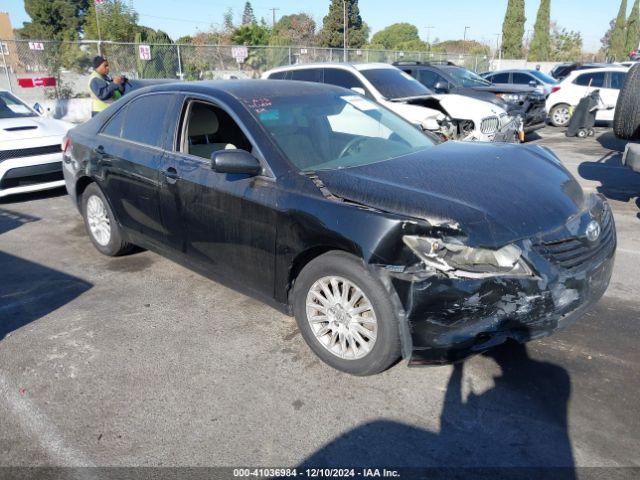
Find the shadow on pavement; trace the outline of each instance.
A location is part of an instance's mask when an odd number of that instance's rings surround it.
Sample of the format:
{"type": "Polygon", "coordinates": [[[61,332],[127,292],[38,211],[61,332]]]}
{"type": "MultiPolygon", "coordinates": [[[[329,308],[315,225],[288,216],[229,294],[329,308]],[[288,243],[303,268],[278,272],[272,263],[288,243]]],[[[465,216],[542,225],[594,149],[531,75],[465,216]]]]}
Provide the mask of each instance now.
{"type": "Polygon", "coordinates": [[[621,152],[624,152],[625,148],[628,143],[638,143],[636,142],[631,142],[627,140],[618,139],[612,131],[607,131],[597,137],[597,140],[603,148],[610,150],[621,152]]]}
{"type": "Polygon", "coordinates": [[[70,302],[92,287],[90,283],[59,271],[23,259],[0,251],[0,269],[3,281],[0,281],[0,340],[4,339],[7,334],[52,312],[70,302]]]}
{"type": "Polygon", "coordinates": [[[389,420],[378,420],[360,426],[343,434],[302,462],[299,468],[326,467],[431,468],[444,470],[435,472],[427,478],[476,478],[467,475],[487,473],[489,478],[551,478],[565,480],[575,480],[573,453],[568,433],[567,411],[571,390],[570,378],[566,370],[560,366],[530,358],[524,345],[509,342],[485,354],[495,360],[503,373],[494,378],[494,386],[486,391],[478,393],[471,392],[465,400],[463,393],[463,363],[456,364],[448,384],[440,419],[440,432],[436,433],[389,420]],[[543,468],[552,470],[553,476],[541,475],[543,468]],[[518,476],[528,472],[532,476],[518,476]]]}
{"type": "Polygon", "coordinates": [[[6,209],[0,208],[0,235],[7,232],[17,228],[27,223],[35,222],[40,220],[40,218],[6,209]]]}
{"type": "Polygon", "coordinates": [[[640,174],[634,172],[630,169],[622,165],[622,153],[613,151],[593,162],[584,162],[579,165],[578,172],[582,178],[589,180],[597,181],[602,184],[596,189],[607,198],[624,202],[628,202],[632,199],[640,196],[640,174]]]}

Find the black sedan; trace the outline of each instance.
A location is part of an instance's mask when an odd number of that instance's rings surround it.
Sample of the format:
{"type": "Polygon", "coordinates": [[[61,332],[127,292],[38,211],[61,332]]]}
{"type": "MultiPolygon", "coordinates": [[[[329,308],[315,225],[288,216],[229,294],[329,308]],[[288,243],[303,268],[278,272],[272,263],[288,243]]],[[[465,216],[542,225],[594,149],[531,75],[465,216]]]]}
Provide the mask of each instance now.
{"type": "Polygon", "coordinates": [[[547,335],[577,317],[602,296],[610,279],[616,242],[613,218],[603,197],[585,193],[550,151],[539,147],[498,144],[438,143],[390,111],[350,91],[322,84],[269,80],[163,84],[135,91],[69,134],[64,147],[64,172],[68,191],[83,216],[90,239],[100,252],[112,256],[130,253],[135,246],[150,249],[256,297],[296,317],[300,331],[312,350],[332,367],[362,376],[382,371],[403,355],[412,365],[456,361],[512,338],[522,342],[547,335]]]}

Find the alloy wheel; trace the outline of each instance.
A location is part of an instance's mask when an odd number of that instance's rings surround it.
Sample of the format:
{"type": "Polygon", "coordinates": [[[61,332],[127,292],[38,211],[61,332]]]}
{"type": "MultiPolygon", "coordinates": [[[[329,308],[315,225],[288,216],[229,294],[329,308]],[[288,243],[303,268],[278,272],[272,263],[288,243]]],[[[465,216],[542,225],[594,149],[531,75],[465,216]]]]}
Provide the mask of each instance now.
{"type": "Polygon", "coordinates": [[[378,324],[373,306],[362,290],[352,282],[342,277],[336,276],[329,276],[317,280],[309,289],[306,300],[306,316],[312,331],[318,341],[327,351],[340,358],[348,360],[355,360],[363,358],[372,350],[377,338],[378,324]]]}
{"type": "Polygon", "coordinates": [[[88,200],[86,206],[86,211],[87,221],[91,234],[97,243],[102,246],[106,246],[109,244],[111,237],[111,225],[106,207],[102,199],[95,195],[91,195],[88,200]]]}
{"type": "Polygon", "coordinates": [[[560,107],[555,109],[554,109],[552,117],[555,124],[563,126],[569,123],[570,117],[569,107],[560,107]]]}

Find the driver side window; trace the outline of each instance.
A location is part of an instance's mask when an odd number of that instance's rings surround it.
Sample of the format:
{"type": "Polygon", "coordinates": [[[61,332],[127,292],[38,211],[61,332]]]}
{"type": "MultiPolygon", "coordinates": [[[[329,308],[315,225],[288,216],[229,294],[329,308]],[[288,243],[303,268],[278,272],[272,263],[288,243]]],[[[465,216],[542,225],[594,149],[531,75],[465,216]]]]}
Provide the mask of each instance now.
{"type": "Polygon", "coordinates": [[[198,101],[192,101],[187,105],[183,114],[183,122],[181,132],[180,151],[195,156],[206,159],[210,159],[213,153],[220,150],[239,149],[251,152],[253,147],[235,121],[222,109],[209,103],[198,101]]]}

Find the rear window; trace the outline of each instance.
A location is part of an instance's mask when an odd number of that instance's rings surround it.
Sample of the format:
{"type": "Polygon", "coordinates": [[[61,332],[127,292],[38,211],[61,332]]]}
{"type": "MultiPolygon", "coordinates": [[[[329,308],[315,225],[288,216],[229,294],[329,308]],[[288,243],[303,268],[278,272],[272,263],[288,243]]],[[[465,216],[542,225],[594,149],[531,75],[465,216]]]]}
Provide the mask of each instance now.
{"type": "Polygon", "coordinates": [[[577,85],[583,86],[598,87],[603,87],[605,83],[605,72],[597,72],[595,73],[589,73],[583,74],[578,76],[574,82],[577,85]]]}
{"type": "Polygon", "coordinates": [[[172,104],[173,96],[166,94],[152,94],[133,100],[127,107],[126,115],[122,130],[121,138],[150,146],[162,148],[164,135],[165,131],[164,126],[166,116],[172,104]]]}
{"type": "Polygon", "coordinates": [[[322,82],[322,69],[303,69],[299,70],[291,70],[291,78],[292,80],[313,82],[320,83],[322,82]]]}

